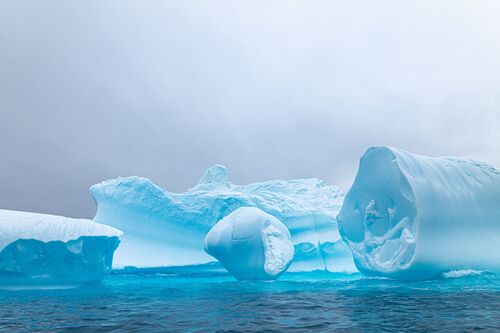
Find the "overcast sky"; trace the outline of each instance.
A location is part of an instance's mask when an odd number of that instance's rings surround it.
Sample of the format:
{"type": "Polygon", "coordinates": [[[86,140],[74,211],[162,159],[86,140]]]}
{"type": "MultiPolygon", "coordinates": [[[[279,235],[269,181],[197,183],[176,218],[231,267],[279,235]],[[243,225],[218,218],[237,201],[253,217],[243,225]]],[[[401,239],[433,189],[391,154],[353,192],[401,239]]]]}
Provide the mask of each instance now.
{"type": "Polygon", "coordinates": [[[427,155],[462,155],[500,166],[500,2],[495,0],[359,1],[188,1],[134,1],[0,0],[0,208],[43,212],[91,218],[96,210],[87,188],[97,182],[118,176],[141,175],[172,191],[182,191],[194,185],[207,167],[217,163],[228,166],[231,181],[240,184],[279,178],[318,177],[347,190],[354,179],[360,155],[371,145],[391,145],[427,155]]]}

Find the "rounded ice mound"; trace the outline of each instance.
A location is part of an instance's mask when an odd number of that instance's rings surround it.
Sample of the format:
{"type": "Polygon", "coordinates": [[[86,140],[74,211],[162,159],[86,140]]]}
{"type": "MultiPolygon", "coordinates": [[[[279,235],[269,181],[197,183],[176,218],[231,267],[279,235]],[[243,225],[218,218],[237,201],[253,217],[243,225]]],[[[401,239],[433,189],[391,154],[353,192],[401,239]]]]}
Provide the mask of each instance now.
{"type": "Polygon", "coordinates": [[[273,280],[278,278],[291,264],[294,254],[294,248],[289,231],[284,224],[274,217],[255,207],[242,207],[233,212],[214,225],[205,238],[205,251],[220,261],[225,268],[239,280],[273,280]]]}
{"type": "Polygon", "coordinates": [[[363,156],[353,185],[345,198],[343,206],[338,216],[339,231],[351,250],[358,270],[371,275],[380,275],[405,280],[422,280],[436,277],[447,271],[467,269],[500,272],[500,171],[489,165],[471,160],[446,157],[429,157],[411,154],[400,149],[385,147],[371,147],[363,156]]]}

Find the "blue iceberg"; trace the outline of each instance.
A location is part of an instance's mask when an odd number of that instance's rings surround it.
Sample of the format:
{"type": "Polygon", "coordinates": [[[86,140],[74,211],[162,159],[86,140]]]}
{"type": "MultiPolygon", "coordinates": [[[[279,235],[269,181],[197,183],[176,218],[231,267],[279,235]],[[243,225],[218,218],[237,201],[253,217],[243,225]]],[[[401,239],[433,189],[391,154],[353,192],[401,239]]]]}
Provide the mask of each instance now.
{"type": "Polygon", "coordinates": [[[228,181],[226,168],[217,164],[206,171],[199,184],[183,193],[172,193],[157,186],[146,178],[136,177],[119,178],[105,181],[91,187],[91,193],[97,204],[96,222],[113,226],[123,231],[122,242],[116,253],[114,263],[116,267],[132,266],[139,267],[151,267],[202,264],[212,262],[213,258],[204,252],[204,239],[211,228],[219,221],[240,207],[256,207],[280,220],[288,229],[291,234],[295,250],[295,257],[290,270],[295,271],[323,270],[338,271],[354,271],[355,267],[349,250],[342,240],[338,231],[336,216],[341,206],[344,195],[340,189],[317,179],[277,180],[241,186],[236,185],[228,181]]]}
{"type": "Polygon", "coordinates": [[[206,252],[218,259],[227,270],[239,280],[276,280],[290,265],[294,255],[294,248],[289,231],[283,223],[276,218],[255,207],[242,207],[233,212],[214,225],[205,238],[205,248],[206,252]]]}
{"type": "Polygon", "coordinates": [[[357,268],[364,273],[406,280],[418,280],[436,277],[447,271],[468,269],[500,272],[500,171],[489,165],[462,158],[441,157],[435,158],[411,154],[400,149],[385,147],[371,147],[361,158],[358,172],[352,187],[346,196],[343,206],[338,216],[339,230],[352,252],[357,268]]]}
{"type": "Polygon", "coordinates": [[[108,226],[102,225],[89,220],[81,219],[73,219],[57,216],[5,210],[0,210],[0,285],[12,287],[51,285],[74,285],[99,280],[110,271],[112,266],[113,254],[119,243],[120,231],[108,226]]]}

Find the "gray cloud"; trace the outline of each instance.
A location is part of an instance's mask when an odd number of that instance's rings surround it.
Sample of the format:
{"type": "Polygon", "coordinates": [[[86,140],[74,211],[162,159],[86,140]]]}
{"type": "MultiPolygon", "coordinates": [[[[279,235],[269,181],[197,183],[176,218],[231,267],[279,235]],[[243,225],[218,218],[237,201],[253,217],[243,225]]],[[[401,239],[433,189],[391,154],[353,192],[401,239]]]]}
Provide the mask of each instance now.
{"type": "Polygon", "coordinates": [[[355,174],[359,157],[369,145],[387,144],[430,155],[464,155],[500,166],[500,25],[496,16],[500,7],[496,1],[424,1],[413,3],[394,1],[260,1],[244,2],[222,1],[45,1],[3,0],[0,6],[0,207],[87,217],[91,217],[95,209],[87,189],[93,183],[118,176],[143,175],[172,191],[181,191],[195,184],[205,169],[216,163],[227,165],[233,182],[245,183],[276,178],[318,177],[347,189],[355,174]]]}

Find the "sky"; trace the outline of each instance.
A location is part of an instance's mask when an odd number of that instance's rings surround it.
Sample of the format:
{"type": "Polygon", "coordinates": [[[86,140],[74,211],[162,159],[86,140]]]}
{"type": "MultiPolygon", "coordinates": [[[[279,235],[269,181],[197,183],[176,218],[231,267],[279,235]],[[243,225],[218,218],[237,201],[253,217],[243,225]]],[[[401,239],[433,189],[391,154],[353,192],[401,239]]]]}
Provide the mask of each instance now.
{"type": "Polygon", "coordinates": [[[227,166],[230,180],[239,185],[266,180],[316,177],[347,190],[355,177],[360,156],[371,145],[392,145],[418,154],[464,156],[500,166],[500,5],[497,0],[349,1],[289,0],[285,1],[103,0],[73,1],[61,0],[0,0],[0,208],[92,218],[96,209],[87,189],[94,183],[119,176],[140,175],[171,191],[181,192],[195,185],[206,168],[218,163],[227,166]]]}

